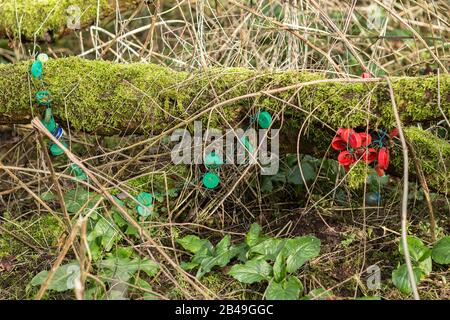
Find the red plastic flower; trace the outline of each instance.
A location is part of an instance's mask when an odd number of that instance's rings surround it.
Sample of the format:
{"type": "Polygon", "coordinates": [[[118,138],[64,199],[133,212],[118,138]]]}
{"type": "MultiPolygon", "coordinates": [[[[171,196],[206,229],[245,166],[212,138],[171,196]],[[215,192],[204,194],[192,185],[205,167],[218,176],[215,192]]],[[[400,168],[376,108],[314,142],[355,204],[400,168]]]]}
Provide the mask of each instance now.
{"type": "Polygon", "coordinates": [[[371,78],[371,74],[367,72],[363,72],[362,74],[362,78],[371,78]]]}
{"type": "Polygon", "coordinates": [[[369,164],[373,162],[377,159],[378,152],[373,148],[369,148],[364,152],[363,157],[363,161],[364,159],[365,163],[369,164]]]}
{"type": "Polygon", "coordinates": [[[355,157],[347,151],[345,150],[346,151],[342,151],[338,156],[338,160],[339,164],[345,167],[349,166],[355,162],[355,157]]]}
{"type": "Polygon", "coordinates": [[[390,137],[392,138],[397,136],[399,131],[398,130],[397,128],[394,128],[389,134],[390,137]]]}
{"type": "Polygon", "coordinates": [[[347,144],[340,136],[336,136],[332,141],[331,145],[333,149],[340,151],[345,150],[347,146],[347,144]]]}
{"type": "Polygon", "coordinates": [[[364,146],[368,146],[372,141],[372,139],[371,135],[364,132],[360,133],[359,134],[359,135],[361,139],[361,145],[364,146]]]}
{"type": "Polygon", "coordinates": [[[385,146],[378,151],[378,167],[381,169],[385,170],[388,168],[389,162],[389,151],[385,146]]]}
{"type": "Polygon", "coordinates": [[[382,169],[377,165],[378,166],[374,166],[376,167],[374,168],[378,176],[382,177],[383,175],[384,177],[384,170],[382,169]]]}
{"type": "Polygon", "coordinates": [[[339,135],[347,144],[349,141],[349,139],[350,135],[355,133],[355,131],[353,129],[349,128],[339,128],[337,131],[337,135],[339,135]]]}

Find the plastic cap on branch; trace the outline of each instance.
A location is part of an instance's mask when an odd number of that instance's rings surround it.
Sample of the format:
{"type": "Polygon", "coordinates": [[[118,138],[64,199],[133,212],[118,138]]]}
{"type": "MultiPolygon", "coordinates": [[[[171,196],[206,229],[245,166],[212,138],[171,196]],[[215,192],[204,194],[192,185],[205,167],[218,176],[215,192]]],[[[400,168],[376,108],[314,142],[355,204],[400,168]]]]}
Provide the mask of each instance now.
{"type": "Polygon", "coordinates": [[[83,180],[88,180],[88,178],[85,172],[76,164],[72,164],[69,169],[69,171],[72,175],[73,174],[79,179],[85,181],[83,180]]]}
{"type": "Polygon", "coordinates": [[[152,194],[145,192],[140,192],[136,198],[137,201],[141,204],[145,206],[151,206],[153,203],[153,198],[152,194]]]}
{"type": "Polygon", "coordinates": [[[50,116],[50,117],[49,121],[46,121],[46,119],[41,120],[42,123],[51,134],[55,129],[56,129],[57,125],[55,121],[53,116],[50,116]]]}
{"type": "Polygon", "coordinates": [[[32,76],[36,78],[40,78],[42,75],[43,65],[41,61],[37,60],[35,60],[32,65],[31,68],[31,72],[32,76]]]}
{"type": "Polygon", "coordinates": [[[212,189],[216,188],[219,184],[220,183],[220,179],[217,174],[210,172],[209,172],[205,174],[202,180],[203,185],[208,189],[212,189]]]}
{"type": "MultiPolygon", "coordinates": [[[[54,157],[64,154],[64,152],[62,148],[60,148],[57,144],[53,143],[52,143],[50,147],[50,152],[54,157]]],[[[60,142],[67,148],[67,144],[63,141],[60,142]]]]}
{"type": "Polygon", "coordinates": [[[262,111],[258,113],[257,118],[258,123],[261,128],[265,129],[269,128],[269,127],[272,122],[272,117],[270,113],[266,111],[262,111]]]}
{"type": "Polygon", "coordinates": [[[62,128],[58,126],[59,127],[57,127],[52,131],[52,135],[57,139],[60,140],[60,139],[63,135],[64,132],[62,128]]]}
{"type": "Polygon", "coordinates": [[[46,90],[42,90],[37,92],[35,97],[37,102],[42,105],[47,106],[49,106],[51,103],[50,93],[46,90]]]}

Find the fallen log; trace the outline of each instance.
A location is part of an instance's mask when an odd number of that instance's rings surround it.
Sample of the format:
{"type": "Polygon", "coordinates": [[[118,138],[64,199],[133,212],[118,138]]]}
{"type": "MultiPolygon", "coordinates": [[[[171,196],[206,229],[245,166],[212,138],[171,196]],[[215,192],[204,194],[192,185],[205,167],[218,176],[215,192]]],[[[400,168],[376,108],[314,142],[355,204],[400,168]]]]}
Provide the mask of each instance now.
{"type": "MultiPolygon", "coordinates": [[[[175,128],[188,126],[195,120],[202,120],[205,126],[223,128],[229,125],[235,128],[245,126],[249,116],[264,108],[275,116],[274,127],[296,131],[306,119],[312,129],[304,140],[309,140],[315,148],[303,148],[302,153],[325,154],[335,130],[340,127],[369,127],[373,129],[381,126],[390,129],[395,125],[388,89],[384,79],[327,79],[320,74],[291,71],[256,71],[243,68],[214,68],[187,73],[152,64],[120,64],[103,61],[93,61],[76,58],[66,58],[50,61],[45,65],[43,78],[52,95],[53,112],[60,123],[76,130],[107,135],[136,133],[147,134],[168,133],[175,128]]],[[[449,75],[393,78],[392,83],[403,125],[412,127],[405,131],[414,146],[420,149],[418,153],[425,173],[430,179],[430,187],[448,194],[447,185],[449,179],[450,143],[414,127],[415,123],[427,123],[450,117],[450,104],[449,75]]],[[[40,85],[39,81],[32,79],[29,73],[31,61],[0,66],[0,124],[29,123],[33,116],[43,111],[33,102],[40,85]]],[[[402,161],[400,155],[393,151],[392,172],[401,172],[402,161]]],[[[293,142],[280,140],[282,144],[293,142]]],[[[412,164],[410,172],[415,172],[412,164]]]]}
{"type": "Polygon", "coordinates": [[[20,37],[23,40],[48,40],[58,38],[77,29],[84,28],[95,23],[98,17],[100,19],[110,16],[117,10],[127,10],[136,7],[138,0],[123,0],[119,1],[111,0],[56,0],[40,1],[18,0],[2,0],[0,3],[0,37],[7,37],[12,39],[20,37]]]}

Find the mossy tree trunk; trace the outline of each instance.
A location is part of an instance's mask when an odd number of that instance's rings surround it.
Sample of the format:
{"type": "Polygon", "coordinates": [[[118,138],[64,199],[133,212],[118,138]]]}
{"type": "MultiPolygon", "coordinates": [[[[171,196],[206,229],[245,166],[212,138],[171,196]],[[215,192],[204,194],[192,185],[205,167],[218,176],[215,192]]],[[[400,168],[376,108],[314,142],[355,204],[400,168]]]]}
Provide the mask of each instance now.
{"type": "Polygon", "coordinates": [[[138,0],[122,0],[118,1],[112,0],[53,0],[41,1],[19,0],[2,0],[0,3],[0,37],[6,36],[12,39],[20,37],[23,40],[48,40],[52,38],[58,38],[69,32],[73,31],[77,25],[81,28],[94,24],[97,20],[111,15],[117,10],[126,10],[137,6],[138,0]]]}
{"type": "MultiPolygon", "coordinates": [[[[292,130],[294,136],[304,121],[308,121],[307,127],[312,128],[304,140],[308,140],[315,147],[299,150],[304,153],[325,154],[335,130],[340,127],[349,127],[392,128],[395,123],[386,82],[381,79],[375,79],[370,82],[359,80],[327,80],[319,74],[292,71],[276,72],[259,72],[243,68],[214,68],[190,73],[175,71],[166,67],[149,64],[120,64],[102,61],[92,61],[76,58],[66,58],[50,61],[45,65],[43,79],[47,84],[53,100],[53,111],[60,124],[82,131],[103,134],[134,133],[153,134],[184,127],[195,120],[202,120],[205,126],[224,128],[230,125],[235,128],[247,126],[249,117],[263,108],[274,115],[274,126],[292,130]]],[[[426,174],[433,175],[430,185],[439,190],[445,187],[442,183],[449,180],[450,145],[445,141],[413,128],[416,122],[429,122],[450,117],[450,94],[449,85],[450,75],[411,78],[405,77],[391,79],[401,118],[405,126],[412,126],[407,131],[407,135],[420,150],[419,154],[426,163],[422,166],[426,174]]],[[[32,117],[42,112],[34,102],[34,95],[39,89],[40,82],[31,78],[29,72],[31,62],[0,66],[0,124],[29,123],[32,117]]],[[[399,172],[402,165],[400,154],[393,152],[393,171],[399,172]]]]}

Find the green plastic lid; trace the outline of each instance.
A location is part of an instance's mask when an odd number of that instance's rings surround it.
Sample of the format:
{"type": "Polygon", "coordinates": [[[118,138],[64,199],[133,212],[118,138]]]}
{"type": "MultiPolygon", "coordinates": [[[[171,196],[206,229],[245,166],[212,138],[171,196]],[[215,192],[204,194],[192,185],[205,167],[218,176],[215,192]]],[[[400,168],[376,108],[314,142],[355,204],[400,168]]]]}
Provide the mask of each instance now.
{"type": "Polygon", "coordinates": [[[72,164],[69,169],[69,171],[70,173],[75,175],[78,179],[83,180],[83,181],[88,179],[87,175],[86,174],[77,164],[72,164]]]}
{"type": "Polygon", "coordinates": [[[254,149],[250,141],[248,136],[243,136],[245,137],[241,138],[241,141],[244,146],[247,150],[248,152],[253,153],[254,151],[254,149]]]}
{"type": "Polygon", "coordinates": [[[153,203],[153,198],[152,194],[145,192],[140,192],[136,198],[137,201],[144,206],[151,206],[153,203]]]}
{"type": "Polygon", "coordinates": [[[223,164],[222,160],[219,156],[214,153],[216,152],[212,152],[208,154],[207,154],[205,158],[205,166],[209,169],[215,169],[222,165],[223,164]]]}
{"type": "Polygon", "coordinates": [[[48,106],[51,104],[51,100],[49,91],[45,90],[41,90],[36,93],[35,97],[38,103],[43,105],[48,106]]]}
{"type": "Polygon", "coordinates": [[[36,78],[40,78],[42,74],[43,65],[41,61],[37,60],[35,60],[32,65],[31,68],[31,72],[32,76],[36,78]]]}
{"type": "Polygon", "coordinates": [[[137,206],[137,211],[139,215],[143,217],[147,217],[151,215],[152,213],[152,207],[150,206],[139,206],[141,205],[137,206]]]}
{"type": "MultiPolygon", "coordinates": [[[[54,157],[64,154],[63,148],[62,150],[57,144],[52,143],[50,147],[50,152],[54,157]]],[[[67,148],[67,144],[63,141],[60,142],[67,148]]]]}
{"type": "Polygon", "coordinates": [[[210,172],[209,172],[205,174],[202,180],[204,186],[209,189],[213,189],[217,187],[219,185],[220,181],[220,179],[217,174],[210,172]]]}
{"type": "Polygon", "coordinates": [[[57,126],[56,122],[55,121],[53,116],[50,116],[50,117],[49,121],[46,121],[46,119],[41,120],[42,123],[45,127],[50,133],[54,131],[57,126]]]}
{"type": "Polygon", "coordinates": [[[272,122],[272,118],[270,113],[266,111],[262,111],[258,113],[257,117],[259,126],[264,129],[270,128],[269,127],[272,122]]]}

